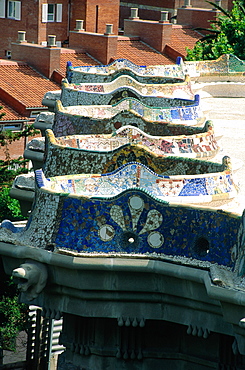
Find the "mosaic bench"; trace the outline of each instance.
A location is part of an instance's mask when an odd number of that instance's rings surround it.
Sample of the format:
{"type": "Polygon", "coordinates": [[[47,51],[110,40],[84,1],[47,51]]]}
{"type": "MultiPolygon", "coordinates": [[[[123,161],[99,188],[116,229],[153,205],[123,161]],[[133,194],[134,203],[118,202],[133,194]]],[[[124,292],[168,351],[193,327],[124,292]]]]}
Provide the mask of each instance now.
{"type": "Polygon", "coordinates": [[[151,96],[175,98],[189,99],[193,99],[194,95],[191,88],[191,84],[190,77],[186,76],[185,80],[181,82],[175,83],[168,83],[164,84],[160,83],[151,84],[146,81],[143,83],[139,82],[131,76],[122,75],[115,79],[111,82],[105,83],[97,83],[91,82],[66,84],[67,80],[63,80],[64,86],[72,88],[79,91],[87,92],[100,93],[107,94],[112,93],[119,88],[123,87],[127,87],[133,89],[137,91],[145,96],[151,96]]]}
{"type": "Polygon", "coordinates": [[[126,59],[118,59],[107,65],[85,66],[73,67],[71,61],[67,63],[66,77],[69,83],[98,82],[110,82],[122,74],[130,74],[138,81],[143,83],[147,80],[147,83],[158,83],[181,82],[185,79],[185,75],[181,58],[177,58],[176,64],[168,65],[139,66],[126,59]]]}
{"type": "MultiPolygon", "coordinates": [[[[84,136],[79,135],[56,138],[51,130],[47,130],[46,154],[44,156],[45,146],[44,138],[35,139],[29,143],[27,148],[24,153],[24,158],[32,160],[33,168],[36,169],[44,167],[44,171],[47,176],[53,176],[83,172],[86,173],[103,173],[113,171],[125,163],[132,161],[136,161],[145,164],[156,173],[169,172],[179,174],[175,171],[181,170],[182,175],[185,168],[186,173],[195,173],[195,169],[204,173],[211,171],[215,172],[224,170],[223,166],[217,163],[204,161],[201,166],[199,160],[194,160],[187,161],[183,158],[173,157],[164,158],[159,152],[159,148],[154,143],[157,153],[153,152],[153,146],[149,143],[153,138],[149,136],[145,136],[145,145],[138,144],[135,135],[141,135],[140,143],[144,139],[143,132],[133,127],[126,126],[118,131],[119,138],[124,140],[119,146],[113,145],[111,150],[110,140],[115,140],[119,144],[115,134],[111,135],[102,135],[103,140],[98,138],[98,135],[94,135],[94,139],[99,140],[101,144],[96,144],[93,142],[94,150],[88,149],[88,143],[93,141],[93,136],[84,135],[84,136]],[[132,142],[125,140],[125,131],[129,136],[131,135],[132,142]],[[101,145],[104,142],[108,147],[101,151],[101,145]],[[82,148],[82,142],[86,148],[82,148]]],[[[213,153],[218,150],[217,143],[210,138],[213,134],[209,135],[207,130],[207,139],[205,142],[202,134],[192,136],[193,143],[193,147],[190,146],[186,137],[182,136],[179,139],[179,153],[184,152],[188,155],[190,148],[196,150],[206,143],[213,146],[213,153]],[[200,147],[197,144],[200,138],[200,147]]],[[[26,187],[26,180],[24,174],[17,177],[11,190],[15,198],[22,202],[22,193],[30,190],[30,186],[26,187]]],[[[163,137],[164,145],[161,140],[160,148],[166,150],[166,141],[163,137]]],[[[32,195],[28,206],[30,210],[33,199],[32,195]]],[[[35,189],[34,180],[31,187],[32,193],[35,189]]],[[[201,154],[206,155],[204,151],[201,153],[195,153],[195,155],[201,154]]],[[[170,140],[176,139],[171,136],[170,140]]],[[[25,204],[27,203],[25,195],[25,204]]]]}
{"type": "MultiPolygon", "coordinates": [[[[51,144],[51,142],[55,145],[67,146],[79,149],[102,151],[114,150],[125,144],[133,144],[142,145],[148,148],[154,153],[158,155],[171,155],[187,157],[212,157],[217,154],[219,148],[215,136],[212,121],[206,121],[204,128],[198,130],[194,133],[191,129],[188,136],[188,126],[182,127],[182,135],[170,136],[155,136],[147,134],[137,127],[128,125],[123,126],[111,134],[102,134],[76,135],[59,137],[55,138],[54,134],[51,134],[52,130],[48,130],[46,133],[51,144]]],[[[31,146],[31,141],[28,145],[31,146]]]]}
{"type": "MultiPolygon", "coordinates": [[[[69,148],[64,148],[63,151],[52,148],[52,152],[45,163],[44,168],[44,174],[52,179],[53,183],[55,178],[62,180],[67,188],[74,182],[73,177],[77,177],[76,184],[85,191],[84,180],[86,184],[95,183],[93,188],[97,189],[96,196],[104,195],[113,196],[130,185],[146,188],[154,195],[172,202],[185,203],[198,203],[196,204],[219,202],[220,207],[236,197],[238,188],[234,182],[229,157],[223,157],[222,164],[213,162],[203,161],[196,159],[184,159],[180,157],[155,157],[150,153],[138,146],[125,146],[122,149],[110,152],[91,152],[80,150],[70,148],[70,154],[66,153],[69,148]],[[134,159],[139,162],[129,162],[134,159]],[[77,173],[81,175],[73,175],[77,173]]],[[[20,191],[35,191],[35,186],[31,179],[26,179],[26,175],[19,175],[14,182],[14,188],[20,191]]],[[[31,194],[30,202],[34,201],[31,194]]]]}
{"type": "Polygon", "coordinates": [[[132,86],[132,87],[125,86],[121,86],[110,92],[96,91],[83,91],[79,89],[79,85],[72,84],[68,84],[66,80],[62,80],[62,86],[61,99],[63,106],[86,105],[111,105],[115,104],[125,98],[129,97],[137,99],[144,104],[155,107],[170,107],[187,106],[191,106],[197,103],[197,98],[192,99],[170,98],[162,96],[162,94],[147,94],[147,91],[142,92],[132,86]]]}
{"type": "MultiPolygon", "coordinates": [[[[187,158],[197,158],[202,159],[214,157],[219,151],[218,138],[215,137],[212,122],[207,120],[203,130],[196,130],[196,134],[173,136],[153,136],[145,133],[136,127],[132,126],[124,126],[117,130],[113,134],[75,135],[69,136],[55,137],[52,131],[48,129],[46,132],[48,146],[63,149],[64,147],[69,148],[80,149],[92,151],[111,151],[117,149],[127,144],[139,145],[146,149],[149,149],[154,155],[167,156],[172,155],[187,158]]],[[[43,167],[44,162],[45,142],[45,137],[32,139],[27,145],[24,152],[24,159],[31,160],[33,169],[35,170],[43,167]]],[[[188,129],[188,126],[183,127],[188,129]]],[[[187,132],[187,130],[182,130],[187,132]]]]}
{"type": "MultiPolygon", "coordinates": [[[[61,137],[56,138],[52,130],[46,130],[46,139],[45,172],[48,176],[77,173],[82,172],[98,172],[104,173],[115,169],[121,165],[129,161],[136,161],[145,164],[157,173],[161,173],[167,162],[163,157],[174,155],[177,162],[179,157],[188,158],[201,158],[213,156],[217,153],[219,149],[212,129],[201,134],[187,136],[173,137],[154,137],[146,134],[138,129],[131,126],[125,126],[110,135],[77,135],[61,137]]],[[[182,159],[180,158],[178,163],[182,163],[182,159]]],[[[189,161],[187,165],[192,165],[189,161]]],[[[27,158],[26,151],[25,158],[27,158]]]]}
{"type": "MultiPolygon", "coordinates": [[[[95,174],[90,172],[90,168],[96,167],[88,162],[79,166],[86,169],[86,173],[79,172],[80,175],[71,174],[69,159],[65,169],[62,162],[56,164],[57,172],[59,171],[58,166],[61,165],[64,176],[51,177],[49,181],[55,186],[57,182],[59,189],[66,189],[67,191],[77,193],[80,189],[85,193],[86,184],[92,184],[91,187],[94,196],[115,196],[121,191],[134,186],[146,189],[151,194],[160,198],[170,201],[189,203],[200,203],[211,202],[215,200],[222,200],[226,201],[233,198],[237,195],[237,187],[234,182],[229,157],[224,157],[222,164],[211,162],[170,157],[162,158],[158,161],[157,173],[153,171],[142,163],[129,161],[131,152],[129,151],[129,157],[125,159],[126,165],[119,154],[118,162],[114,159],[110,162],[108,161],[103,171],[99,171],[95,174]],[[59,184],[63,181],[62,186],[59,184]]],[[[87,195],[92,194],[89,189],[87,195]]]]}
{"type": "MultiPolygon", "coordinates": [[[[52,128],[56,137],[61,136],[77,134],[109,134],[113,132],[117,129],[125,125],[132,125],[137,127],[148,134],[157,136],[172,135],[178,135],[185,134],[185,128],[181,127],[185,125],[192,126],[203,126],[205,121],[205,117],[202,112],[199,102],[199,95],[196,95],[192,105],[188,106],[164,107],[160,108],[148,106],[135,99],[127,98],[114,105],[84,105],[64,107],[60,101],[56,102],[54,123],[52,128]]],[[[189,133],[191,129],[187,129],[189,133]]]]}
{"type": "MultiPolygon", "coordinates": [[[[239,240],[243,228],[241,216],[231,213],[212,210],[204,207],[185,206],[178,204],[169,204],[160,197],[154,195],[146,188],[133,187],[131,182],[124,188],[120,188],[117,195],[109,196],[102,191],[99,198],[92,183],[86,185],[91,190],[84,192],[80,182],[76,186],[80,193],[74,194],[72,180],[77,181],[80,177],[46,179],[40,169],[36,174],[37,185],[35,205],[25,228],[16,228],[10,221],[4,221],[0,228],[0,240],[15,244],[43,248],[56,251],[60,249],[86,253],[125,254],[131,255],[162,256],[168,257],[178,261],[178,257],[183,257],[193,265],[195,261],[221,265],[234,269],[237,261],[239,240]],[[61,190],[61,184],[66,187],[64,191],[61,190]],[[56,190],[51,189],[56,186],[56,190]]],[[[137,166],[137,164],[130,164],[127,170],[132,170],[132,166],[137,166]]],[[[93,179],[97,184],[103,176],[93,179]]],[[[83,177],[83,181],[92,179],[91,176],[83,177]]],[[[148,171],[147,176],[153,176],[148,171]]],[[[120,171],[114,176],[118,177],[120,171]]]]}
{"type": "MultiPolygon", "coordinates": [[[[217,172],[223,171],[224,168],[228,169],[227,165],[196,159],[192,159],[174,156],[164,156],[156,154],[148,147],[136,144],[125,144],[115,149],[104,151],[98,150],[90,150],[69,146],[60,145],[56,140],[52,131],[47,130],[47,148],[45,158],[44,171],[47,176],[56,176],[64,174],[85,173],[104,173],[113,171],[122,165],[129,162],[134,161],[141,163],[147,166],[156,173],[162,174],[181,175],[183,174],[192,175],[200,173],[217,172]]],[[[75,138],[71,138],[74,145],[75,138]]]]}

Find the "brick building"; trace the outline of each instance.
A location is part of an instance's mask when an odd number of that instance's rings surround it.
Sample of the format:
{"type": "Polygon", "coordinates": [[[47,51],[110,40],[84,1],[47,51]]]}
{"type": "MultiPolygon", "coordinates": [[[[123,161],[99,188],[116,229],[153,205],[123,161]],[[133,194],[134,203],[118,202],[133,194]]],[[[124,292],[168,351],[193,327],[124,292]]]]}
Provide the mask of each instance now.
{"type": "MultiPolygon", "coordinates": [[[[169,15],[169,19],[176,19],[177,11],[178,9],[187,7],[192,7],[196,9],[203,9],[210,10],[214,7],[208,2],[204,0],[149,0],[132,0],[129,2],[122,0],[120,2],[120,15],[119,26],[124,29],[124,19],[130,18],[130,8],[138,8],[138,14],[141,19],[150,20],[154,20],[156,21],[160,19],[160,15],[161,11],[168,11],[169,15]]],[[[221,5],[224,9],[229,9],[233,6],[233,2],[230,0],[222,0],[221,5]]]]}
{"type": "Polygon", "coordinates": [[[70,30],[74,30],[76,26],[76,20],[83,20],[85,29],[89,32],[95,32],[104,33],[106,28],[106,22],[113,25],[114,30],[118,30],[119,10],[119,0],[106,0],[102,1],[88,0],[57,0],[59,1],[51,0],[47,3],[47,1],[39,0],[34,2],[26,0],[19,1],[7,0],[0,0],[0,28],[9,31],[1,35],[0,46],[0,58],[10,57],[11,53],[11,43],[17,41],[17,32],[21,30],[26,31],[26,39],[31,43],[46,46],[48,35],[56,34],[56,40],[58,47],[67,42],[70,30]]]}

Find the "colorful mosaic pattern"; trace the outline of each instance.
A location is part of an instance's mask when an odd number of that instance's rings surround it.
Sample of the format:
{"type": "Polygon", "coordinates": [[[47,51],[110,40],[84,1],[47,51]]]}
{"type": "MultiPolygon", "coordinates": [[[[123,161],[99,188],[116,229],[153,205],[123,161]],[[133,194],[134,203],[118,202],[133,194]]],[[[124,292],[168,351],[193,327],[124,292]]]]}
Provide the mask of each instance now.
{"type": "Polygon", "coordinates": [[[78,252],[97,253],[148,254],[167,256],[173,258],[179,256],[189,258],[189,263],[193,264],[195,259],[234,268],[237,254],[237,237],[238,231],[241,226],[241,217],[224,212],[214,211],[210,209],[172,205],[151,196],[142,189],[131,189],[121,192],[118,196],[110,198],[99,198],[64,194],[60,195],[51,192],[43,188],[38,188],[36,202],[25,229],[18,230],[10,223],[3,223],[0,235],[2,240],[4,227],[8,228],[7,235],[16,245],[28,245],[41,248],[57,248],[66,249],[78,252]]]}
{"type": "Polygon", "coordinates": [[[55,138],[51,130],[46,131],[47,138],[51,145],[70,147],[80,149],[94,151],[109,151],[120,148],[123,145],[129,144],[140,145],[150,150],[157,155],[169,155],[198,158],[208,157],[212,157],[218,152],[219,148],[214,133],[213,126],[211,122],[205,126],[208,126],[206,131],[195,135],[165,136],[162,137],[149,135],[142,131],[138,128],[133,126],[124,126],[115,131],[115,133],[107,135],[76,135],[59,137],[55,138]]]}
{"type": "MultiPolygon", "coordinates": [[[[69,135],[82,134],[108,134],[112,133],[117,129],[126,125],[132,125],[151,135],[156,135],[160,136],[169,135],[177,135],[195,133],[200,133],[200,128],[193,129],[187,128],[182,128],[183,125],[194,126],[202,126],[205,120],[200,107],[198,94],[196,95],[193,104],[189,106],[163,107],[164,108],[150,107],[143,104],[137,99],[126,98],[114,105],[84,105],[64,107],[60,101],[57,101],[55,117],[53,126],[53,130],[56,137],[69,135]]],[[[175,102],[175,99],[171,99],[175,102]]]]}
{"type": "MultiPolygon", "coordinates": [[[[122,160],[121,155],[117,157],[118,163],[114,157],[112,161],[107,163],[107,171],[103,174],[100,172],[96,174],[92,174],[87,170],[87,174],[71,175],[51,177],[47,179],[42,175],[45,186],[51,190],[60,193],[83,194],[84,196],[111,197],[118,195],[121,191],[136,187],[142,188],[160,199],[185,203],[197,203],[210,202],[214,200],[225,200],[233,198],[237,195],[237,190],[233,180],[232,174],[228,167],[209,162],[195,160],[181,161],[171,157],[165,158],[162,165],[157,166],[158,174],[154,172],[143,164],[136,162],[129,162],[119,167],[118,165],[122,160]],[[115,168],[114,172],[108,172],[115,168]],[[217,172],[218,166],[221,171],[217,172]],[[206,171],[203,172],[204,167],[206,171]]],[[[228,158],[224,156],[224,163],[227,164],[228,158]]]]}
{"type": "Polygon", "coordinates": [[[124,88],[128,87],[137,91],[145,96],[158,96],[173,98],[189,99],[193,99],[194,95],[192,91],[190,81],[190,77],[186,76],[185,80],[180,83],[153,84],[141,83],[137,81],[137,80],[130,76],[123,75],[108,83],[80,83],[64,84],[65,87],[76,90],[86,92],[91,92],[99,94],[101,93],[106,94],[112,93],[119,88],[124,87],[124,88]]]}
{"type": "MultiPolygon", "coordinates": [[[[104,139],[95,136],[72,136],[56,138],[51,130],[46,130],[47,138],[47,149],[45,165],[44,169],[47,176],[77,173],[94,173],[103,173],[112,171],[124,164],[131,161],[137,161],[146,165],[154,171],[158,173],[165,172],[171,162],[182,163],[187,169],[188,174],[193,167],[192,174],[198,169],[204,172],[212,171],[211,168],[216,172],[221,170],[221,165],[212,163],[206,162],[201,166],[199,161],[192,160],[187,161],[179,157],[163,158],[164,151],[170,154],[173,147],[173,143],[178,143],[179,155],[184,157],[184,153],[191,154],[191,148],[196,155],[201,154],[205,154],[205,152],[199,152],[201,145],[207,143],[209,135],[205,141],[202,135],[197,135],[192,138],[192,148],[191,145],[191,140],[183,136],[178,139],[170,138],[171,147],[165,138],[160,138],[156,143],[152,137],[143,136],[142,132],[135,128],[127,126],[119,131],[119,138],[115,135],[103,135],[104,139]],[[140,138],[135,139],[135,135],[139,135],[139,132],[143,137],[144,141],[144,145],[138,144],[137,141],[141,142],[140,138]],[[132,133],[132,141],[130,142],[130,133],[132,133]],[[155,144],[156,152],[153,151],[155,144]],[[121,137],[126,140],[121,141],[121,137]],[[202,140],[198,142],[198,137],[202,140]],[[116,147],[111,149],[112,145],[116,147]]],[[[215,140],[213,150],[217,150],[216,142],[215,140]]]]}
{"type": "MultiPolygon", "coordinates": [[[[135,144],[126,144],[115,149],[106,151],[80,149],[76,147],[69,147],[57,144],[56,140],[51,130],[47,130],[47,147],[46,158],[44,166],[44,171],[47,176],[55,176],[79,173],[103,173],[110,172],[129,162],[135,161],[145,165],[158,174],[179,175],[193,175],[202,173],[217,172],[223,171],[224,169],[230,171],[226,165],[195,159],[190,159],[179,157],[157,155],[147,147],[135,144]]],[[[75,143],[76,137],[70,139],[75,143]]]]}
{"type": "Polygon", "coordinates": [[[116,78],[121,74],[132,74],[137,81],[144,83],[155,83],[180,82],[185,79],[185,75],[183,69],[182,59],[178,57],[176,65],[165,65],[143,66],[137,65],[126,59],[118,59],[107,65],[93,66],[87,66],[73,67],[71,62],[67,62],[67,70],[66,77],[69,83],[94,82],[99,82],[106,83],[111,81],[116,78]]]}
{"type": "Polygon", "coordinates": [[[205,211],[169,207],[151,198],[138,190],[125,193],[116,199],[100,201],[93,199],[89,202],[84,200],[78,217],[77,210],[80,205],[80,199],[63,198],[60,214],[60,223],[57,235],[53,235],[53,241],[56,246],[61,248],[74,246],[74,250],[90,252],[99,251],[103,252],[140,253],[163,253],[169,255],[177,255],[204,260],[226,266],[233,267],[234,263],[231,258],[231,251],[234,247],[236,242],[236,232],[238,228],[238,220],[229,216],[205,211]],[[73,232],[75,226],[77,233],[73,232]],[[228,240],[227,235],[232,237],[228,240]]]}
{"type": "MultiPolygon", "coordinates": [[[[143,89],[139,90],[133,86],[120,86],[116,87],[113,91],[106,92],[102,91],[106,88],[104,84],[96,85],[96,91],[84,91],[79,88],[80,85],[68,84],[64,79],[62,86],[62,90],[61,99],[63,106],[86,105],[111,105],[115,104],[125,98],[131,97],[137,99],[144,104],[148,105],[152,107],[166,107],[189,106],[193,105],[196,102],[190,99],[174,98],[170,98],[166,97],[163,93],[154,90],[154,94],[148,93],[148,89],[146,84],[143,89]]],[[[93,88],[93,85],[90,86],[93,88]]]]}

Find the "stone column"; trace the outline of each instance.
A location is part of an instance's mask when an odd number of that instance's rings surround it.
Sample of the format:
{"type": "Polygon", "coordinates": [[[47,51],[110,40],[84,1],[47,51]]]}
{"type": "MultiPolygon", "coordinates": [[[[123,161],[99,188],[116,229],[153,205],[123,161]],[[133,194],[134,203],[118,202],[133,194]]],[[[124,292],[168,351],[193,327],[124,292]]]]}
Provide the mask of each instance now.
{"type": "Polygon", "coordinates": [[[162,23],[169,23],[168,18],[168,11],[161,11],[161,18],[159,22],[162,23]]]}
{"type": "Polygon", "coordinates": [[[138,14],[138,8],[131,8],[130,20],[131,19],[139,19],[138,14]]]}
{"type": "Polygon", "coordinates": [[[183,8],[187,8],[191,7],[191,0],[184,0],[184,4],[183,8]]]}
{"type": "MultiPolygon", "coordinates": [[[[215,0],[215,4],[220,7],[221,7],[221,0],[215,0]]],[[[214,6],[212,10],[217,10],[216,6],[215,8],[214,6]]]]}
{"type": "Polygon", "coordinates": [[[56,35],[48,35],[48,47],[56,47],[56,35]]]}
{"type": "Polygon", "coordinates": [[[27,42],[25,39],[26,31],[18,31],[18,41],[19,43],[23,43],[27,42]]]}
{"type": "Polygon", "coordinates": [[[113,24],[106,24],[106,28],[105,35],[108,35],[113,34],[113,24]]]}
{"type": "Polygon", "coordinates": [[[78,31],[84,31],[83,25],[84,21],[85,20],[76,20],[76,26],[75,30],[78,31]]]}

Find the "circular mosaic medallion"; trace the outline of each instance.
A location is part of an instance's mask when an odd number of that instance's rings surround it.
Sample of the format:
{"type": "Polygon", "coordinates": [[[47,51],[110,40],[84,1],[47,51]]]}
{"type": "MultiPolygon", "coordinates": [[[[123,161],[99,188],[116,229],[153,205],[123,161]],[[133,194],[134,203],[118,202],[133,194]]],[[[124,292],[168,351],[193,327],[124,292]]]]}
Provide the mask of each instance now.
{"type": "Polygon", "coordinates": [[[108,224],[101,226],[98,232],[100,238],[104,241],[108,241],[112,240],[115,234],[115,230],[114,229],[111,225],[106,225],[108,224]]]}
{"type": "Polygon", "coordinates": [[[158,232],[154,231],[148,235],[148,240],[147,238],[149,245],[153,248],[160,248],[164,242],[164,238],[162,234],[158,232]]]}
{"type": "Polygon", "coordinates": [[[138,196],[132,196],[129,201],[131,208],[135,210],[138,210],[142,208],[144,204],[143,200],[138,196]]]}

